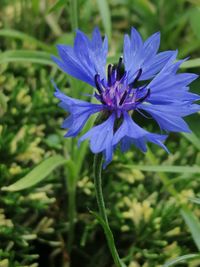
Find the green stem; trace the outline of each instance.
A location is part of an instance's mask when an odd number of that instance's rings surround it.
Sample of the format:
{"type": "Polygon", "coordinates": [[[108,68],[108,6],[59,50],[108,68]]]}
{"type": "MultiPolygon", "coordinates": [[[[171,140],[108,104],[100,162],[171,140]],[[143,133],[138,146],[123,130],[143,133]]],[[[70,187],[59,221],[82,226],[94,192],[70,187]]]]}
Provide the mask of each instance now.
{"type": "Polygon", "coordinates": [[[68,191],[68,212],[69,226],[68,243],[68,253],[70,254],[71,252],[74,239],[74,230],[75,226],[76,210],[76,195],[75,188],[71,189],[73,190],[68,191]]]}
{"type": "Polygon", "coordinates": [[[101,174],[102,168],[103,158],[102,154],[96,154],[94,157],[94,179],[95,189],[97,201],[98,206],[100,214],[100,215],[106,224],[108,225],[108,221],[106,213],[105,206],[102,189],[102,185],[101,174]]]}
{"type": "Polygon", "coordinates": [[[102,222],[102,226],[103,226],[106,237],[110,251],[112,255],[114,262],[117,267],[126,267],[120,259],[117,250],[115,246],[113,235],[111,229],[110,229],[106,213],[105,205],[103,196],[102,187],[101,172],[102,168],[103,156],[101,153],[94,155],[94,181],[96,196],[98,206],[100,215],[102,222]]]}
{"type": "Polygon", "coordinates": [[[78,0],[72,0],[68,1],[70,2],[70,8],[71,22],[72,30],[74,33],[75,35],[75,32],[78,28],[78,0]]]}
{"type": "Polygon", "coordinates": [[[67,209],[68,215],[67,215],[69,223],[69,229],[68,234],[67,245],[68,253],[70,254],[72,249],[74,238],[74,233],[76,217],[76,186],[77,178],[76,180],[77,174],[76,169],[73,161],[69,160],[68,160],[67,164],[66,177],[67,181],[66,181],[68,197],[68,202],[67,209]]]}

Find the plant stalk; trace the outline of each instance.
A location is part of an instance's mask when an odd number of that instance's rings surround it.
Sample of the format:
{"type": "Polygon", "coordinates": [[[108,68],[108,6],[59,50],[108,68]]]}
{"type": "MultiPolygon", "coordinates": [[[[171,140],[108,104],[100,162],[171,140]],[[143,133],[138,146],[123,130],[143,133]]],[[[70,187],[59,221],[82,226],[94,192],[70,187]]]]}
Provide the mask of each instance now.
{"type": "Polygon", "coordinates": [[[101,153],[94,155],[94,181],[96,197],[100,215],[102,221],[102,225],[104,229],[104,233],[105,233],[109,248],[113,258],[114,262],[117,267],[125,267],[124,263],[123,263],[119,257],[114,241],[113,235],[111,229],[110,229],[107,217],[105,206],[102,189],[102,184],[101,173],[102,169],[103,157],[102,153],[101,153]]]}
{"type": "Polygon", "coordinates": [[[69,1],[70,5],[70,9],[71,21],[71,25],[73,33],[75,34],[75,33],[78,28],[78,0],[71,0],[69,1]]]}

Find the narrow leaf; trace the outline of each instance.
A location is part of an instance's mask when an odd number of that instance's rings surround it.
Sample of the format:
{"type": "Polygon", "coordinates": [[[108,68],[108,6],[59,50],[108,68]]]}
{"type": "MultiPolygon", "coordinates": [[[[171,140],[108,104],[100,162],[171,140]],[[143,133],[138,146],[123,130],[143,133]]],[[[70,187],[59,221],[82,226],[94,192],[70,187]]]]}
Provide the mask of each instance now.
{"type": "Polygon", "coordinates": [[[200,58],[195,58],[197,59],[192,59],[185,62],[179,67],[183,68],[193,68],[200,67],[200,58]]]}
{"type": "Polygon", "coordinates": [[[198,254],[189,254],[187,255],[181,256],[171,260],[167,262],[163,265],[161,266],[164,267],[168,267],[172,266],[177,263],[184,262],[186,262],[188,260],[200,257],[200,255],[198,254]]]}
{"type": "Polygon", "coordinates": [[[56,64],[52,61],[50,57],[51,55],[50,53],[39,51],[21,50],[10,50],[0,53],[0,64],[2,64],[12,62],[22,62],[35,63],[53,66],[56,66],[56,64]]]}
{"type": "Polygon", "coordinates": [[[181,214],[187,225],[192,235],[194,241],[199,251],[200,251],[200,223],[198,219],[193,212],[188,209],[187,207],[183,207],[182,209],[181,207],[181,214]]]}
{"type": "Polygon", "coordinates": [[[51,47],[42,42],[35,38],[27,34],[16,30],[10,29],[1,29],[0,32],[0,36],[18,39],[24,41],[28,42],[35,45],[36,46],[40,48],[41,48],[46,51],[50,51],[52,50],[51,47]]]}
{"type": "Polygon", "coordinates": [[[200,198],[191,197],[187,198],[192,202],[196,204],[200,204],[200,198]]]}
{"type": "Polygon", "coordinates": [[[193,8],[190,12],[190,21],[191,27],[193,31],[193,32],[200,41],[200,7],[197,7],[193,8]]]}
{"type": "Polygon", "coordinates": [[[74,33],[75,35],[77,28],[78,30],[78,4],[77,0],[71,0],[69,1],[70,5],[70,10],[71,24],[72,30],[74,33]]]}
{"type": "Polygon", "coordinates": [[[109,39],[111,38],[111,18],[110,11],[109,7],[108,2],[107,0],[97,0],[98,5],[102,20],[105,31],[109,39]]]}
{"type": "Polygon", "coordinates": [[[6,114],[7,108],[7,103],[8,99],[7,98],[3,93],[4,92],[0,92],[0,116],[1,118],[4,114],[5,112],[6,114]]]}
{"type": "Polygon", "coordinates": [[[0,190],[7,191],[19,191],[33,186],[42,181],[54,170],[58,167],[62,165],[66,164],[67,160],[61,156],[57,155],[55,155],[45,160],[36,167],[25,176],[10,186],[4,187],[0,190]]]}
{"type": "Polygon", "coordinates": [[[157,165],[120,165],[120,167],[128,168],[131,169],[135,169],[143,171],[156,172],[161,172],[178,173],[200,173],[200,167],[196,166],[175,166],[157,165]]]}
{"type": "Polygon", "coordinates": [[[192,133],[188,134],[189,133],[182,133],[183,136],[188,140],[199,150],[200,150],[200,141],[198,137],[197,138],[196,134],[192,133]]]}
{"type": "Polygon", "coordinates": [[[58,10],[62,8],[66,5],[66,1],[64,0],[57,0],[49,9],[47,12],[47,13],[51,13],[58,10]]]}
{"type": "MultiPolygon", "coordinates": [[[[170,180],[164,172],[161,171],[157,173],[160,177],[161,180],[168,191],[169,192],[172,194],[179,203],[181,205],[180,210],[181,215],[185,221],[185,222],[187,225],[195,243],[198,249],[199,251],[200,249],[200,223],[196,216],[193,213],[193,212],[188,209],[186,205],[181,204],[178,196],[178,192],[176,191],[175,187],[171,186],[169,186],[170,182],[170,180]]],[[[158,164],[158,160],[157,159],[151,151],[149,148],[147,155],[146,153],[148,159],[154,164],[158,164]]]]}

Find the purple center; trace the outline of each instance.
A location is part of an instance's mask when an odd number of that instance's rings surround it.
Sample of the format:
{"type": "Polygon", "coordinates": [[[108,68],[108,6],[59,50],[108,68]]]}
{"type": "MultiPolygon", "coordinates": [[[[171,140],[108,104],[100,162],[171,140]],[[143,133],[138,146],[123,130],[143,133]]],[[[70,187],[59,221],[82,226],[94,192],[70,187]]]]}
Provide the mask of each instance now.
{"type": "Polygon", "coordinates": [[[120,117],[122,112],[131,110],[136,109],[138,104],[142,103],[144,101],[149,97],[150,93],[150,89],[145,85],[141,86],[136,86],[142,73],[142,69],[141,68],[135,73],[135,77],[131,83],[128,83],[127,74],[124,70],[123,60],[121,56],[118,63],[115,67],[111,64],[108,65],[107,74],[107,81],[101,80],[99,74],[96,74],[94,78],[95,80],[96,88],[98,91],[98,93],[95,93],[95,97],[103,104],[105,105],[108,110],[116,112],[118,118],[120,117]]]}

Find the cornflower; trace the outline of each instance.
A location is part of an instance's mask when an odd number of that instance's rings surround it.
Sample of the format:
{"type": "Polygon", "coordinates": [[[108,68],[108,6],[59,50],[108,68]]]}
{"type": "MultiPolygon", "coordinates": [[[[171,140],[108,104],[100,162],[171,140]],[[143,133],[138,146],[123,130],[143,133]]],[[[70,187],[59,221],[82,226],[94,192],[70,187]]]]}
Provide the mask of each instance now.
{"type": "Polygon", "coordinates": [[[104,167],[112,160],[113,152],[118,144],[123,152],[127,150],[133,145],[138,148],[143,152],[147,151],[147,142],[154,143],[168,151],[166,147],[163,143],[167,137],[168,132],[191,132],[183,118],[199,110],[199,105],[193,103],[194,101],[199,100],[199,96],[188,91],[189,89],[188,85],[199,76],[195,74],[189,73],[176,73],[183,60],[176,61],[177,51],[157,52],[160,44],[160,33],[158,32],[151,36],[144,42],[136,29],[131,28],[131,36],[125,35],[124,42],[123,56],[120,57],[117,64],[107,66],[107,76],[105,71],[106,67],[106,59],[108,51],[108,41],[106,37],[102,40],[99,30],[96,27],[93,32],[91,41],[82,31],[77,31],[73,47],[66,45],[59,45],[57,46],[60,59],[53,56],[52,58],[63,71],[72,76],[87,83],[97,90],[93,95],[100,104],[96,104],[72,98],[62,93],[55,85],[56,89],[55,96],[61,101],[59,105],[70,114],[63,122],[62,127],[69,129],[65,137],[74,137],[78,135],[91,115],[98,113],[104,114],[105,120],[91,129],[79,139],[79,143],[86,139],[90,139],[90,148],[94,154],[103,152],[105,158],[104,167]],[[154,119],[165,134],[151,133],[139,126],[134,120],[135,113],[139,113],[146,118],[150,117],[154,119]]]}

